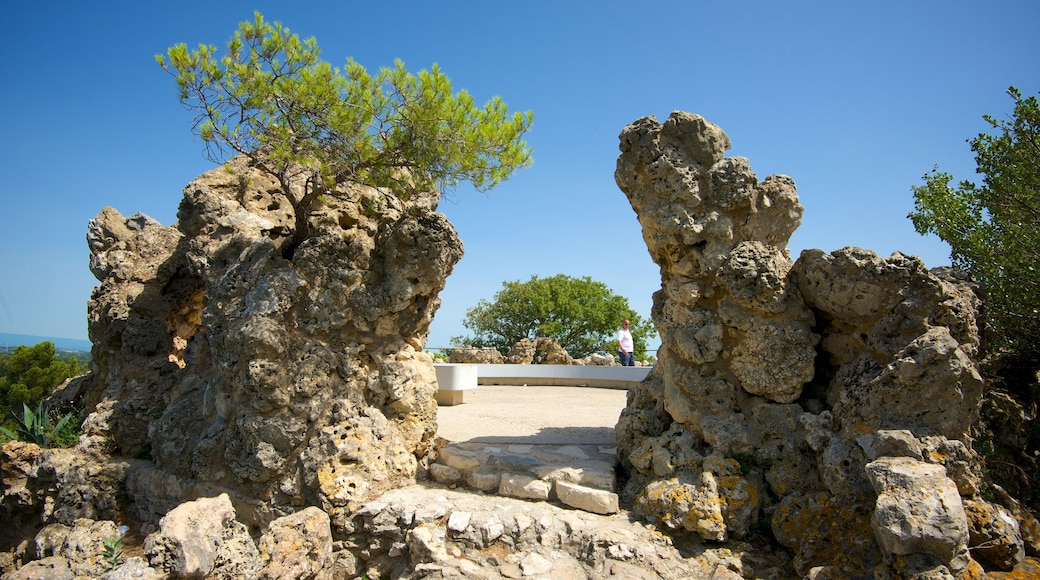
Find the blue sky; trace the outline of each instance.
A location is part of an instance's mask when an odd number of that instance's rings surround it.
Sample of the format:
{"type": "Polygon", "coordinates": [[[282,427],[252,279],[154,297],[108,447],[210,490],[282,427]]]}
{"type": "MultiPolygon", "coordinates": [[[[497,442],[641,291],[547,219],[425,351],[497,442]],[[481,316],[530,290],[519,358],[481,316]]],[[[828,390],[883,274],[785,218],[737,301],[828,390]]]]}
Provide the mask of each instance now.
{"type": "Polygon", "coordinates": [[[853,244],[886,255],[898,251],[919,256],[930,266],[949,264],[949,248],[937,239],[918,236],[906,216],[912,208],[911,188],[935,165],[961,179],[974,179],[974,160],[966,140],[988,129],[981,115],[1007,116],[1014,107],[1004,91],[1013,84],[1030,96],[1040,91],[1040,61],[1035,35],[1040,6],[1036,1],[708,2],[681,1],[369,2],[326,1],[24,2],[1,0],[3,63],[0,87],[4,176],[0,181],[0,332],[86,339],[86,303],[96,282],[88,268],[86,223],[108,205],[128,216],[139,211],[172,225],[184,184],[211,167],[190,132],[191,115],[178,104],[173,80],[156,66],[153,57],[175,43],[222,45],[255,9],[304,37],[316,36],[325,60],[340,66],[349,55],[373,71],[401,58],[413,72],[437,62],[458,89],[466,88],[481,102],[499,94],[512,109],[535,111],[535,122],[528,138],[536,163],[486,195],[461,189],[440,204],[461,236],[467,252],[448,281],[427,347],[450,347],[449,338],[463,333],[465,310],[500,290],[504,281],[563,273],[602,281],[646,317],[661,279],[644,246],[636,216],[613,180],[619,131],[637,118],[652,115],[663,121],[674,109],[694,112],[723,127],[735,145],[728,155],[748,157],[760,180],[776,172],[794,177],[806,213],[789,246],[794,256],[807,247],[831,251],[853,244]]]}

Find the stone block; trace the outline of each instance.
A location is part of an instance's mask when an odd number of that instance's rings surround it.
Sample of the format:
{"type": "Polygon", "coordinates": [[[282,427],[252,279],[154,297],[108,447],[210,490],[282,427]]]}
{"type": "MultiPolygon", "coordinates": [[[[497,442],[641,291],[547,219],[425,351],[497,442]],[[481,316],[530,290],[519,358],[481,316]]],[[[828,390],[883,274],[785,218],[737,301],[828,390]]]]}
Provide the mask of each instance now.
{"type": "Polygon", "coordinates": [[[477,471],[472,471],[467,475],[466,480],[469,487],[482,491],[493,493],[499,488],[500,484],[501,476],[496,473],[477,471]]]}
{"type": "Polygon", "coordinates": [[[609,491],[615,491],[615,473],[612,466],[603,462],[590,462],[580,466],[568,466],[550,465],[540,466],[534,469],[533,473],[540,479],[551,482],[561,481],[609,491]]]}
{"type": "Polygon", "coordinates": [[[479,466],[480,462],[475,458],[458,449],[447,446],[440,450],[438,459],[438,463],[454,468],[463,472],[467,472],[471,471],[479,466]]]}
{"type": "Polygon", "coordinates": [[[430,465],[429,472],[434,481],[445,485],[455,484],[462,480],[462,473],[460,470],[450,466],[438,463],[430,465]]]}
{"type": "Polygon", "coordinates": [[[524,499],[540,500],[543,501],[548,499],[550,488],[550,484],[544,481],[523,475],[515,474],[507,474],[502,476],[499,488],[499,495],[524,499]]]}
{"type": "Polygon", "coordinates": [[[556,494],[560,501],[566,505],[589,512],[605,515],[619,512],[619,499],[616,493],[582,486],[564,481],[557,481],[555,488],[556,494]]]}

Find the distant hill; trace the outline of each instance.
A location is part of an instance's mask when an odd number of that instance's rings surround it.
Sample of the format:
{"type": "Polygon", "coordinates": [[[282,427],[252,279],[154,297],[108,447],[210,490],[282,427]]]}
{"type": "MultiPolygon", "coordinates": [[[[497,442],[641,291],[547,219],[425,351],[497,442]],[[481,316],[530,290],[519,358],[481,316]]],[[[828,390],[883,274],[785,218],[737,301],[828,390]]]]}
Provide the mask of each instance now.
{"type": "Polygon", "coordinates": [[[80,352],[90,352],[92,344],[89,340],[49,337],[44,337],[18,334],[0,333],[0,351],[4,351],[20,346],[32,346],[44,341],[48,341],[52,342],[57,350],[64,350],[80,352]]]}

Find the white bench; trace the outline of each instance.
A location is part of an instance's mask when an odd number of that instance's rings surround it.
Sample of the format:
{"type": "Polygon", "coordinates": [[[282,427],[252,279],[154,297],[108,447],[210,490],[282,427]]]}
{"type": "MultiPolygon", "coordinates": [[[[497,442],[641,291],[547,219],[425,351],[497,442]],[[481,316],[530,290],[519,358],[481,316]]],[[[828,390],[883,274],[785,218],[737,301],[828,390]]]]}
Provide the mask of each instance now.
{"type": "Polygon", "coordinates": [[[478,377],[478,384],[564,386],[582,386],[606,388],[627,389],[633,387],[646,378],[652,367],[590,366],[574,365],[534,364],[476,364],[478,377]]]}
{"type": "Polygon", "coordinates": [[[650,373],[651,367],[584,366],[579,365],[435,363],[438,387],[435,398],[439,405],[448,406],[464,403],[464,391],[476,389],[479,384],[496,385],[587,386],[605,388],[628,389],[641,382],[650,373]]]}
{"type": "Polygon", "coordinates": [[[468,364],[434,363],[438,385],[438,389],[435,396],[438,405],[451,406],[463,403],[465,391],[476,389],[478,382],[478,365],[468,364]]]}

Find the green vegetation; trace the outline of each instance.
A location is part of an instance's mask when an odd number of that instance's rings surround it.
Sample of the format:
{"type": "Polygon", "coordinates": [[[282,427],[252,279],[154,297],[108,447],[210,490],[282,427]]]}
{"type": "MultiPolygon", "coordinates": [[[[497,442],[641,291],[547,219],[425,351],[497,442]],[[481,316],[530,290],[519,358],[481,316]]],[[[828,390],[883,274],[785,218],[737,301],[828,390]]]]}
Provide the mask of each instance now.
{"type": "Polygon", "coordinates": [[[13,431],[5,427],[0,427],[0,433],[12,440],[34,443],[42,447],[50,447],[55,435],[62,432],[71,420],[73,415],[69,413],[60,418],[57,424],[52,427],[50,423],[50,415],[41,401],[35,411],[23,404],[23,413],[21,417],[12,413],[17,422],[17,427],[13,431]]]}
{"type": "Polygon", "coordinates": [[[7,417],[13,412],[21,410],[23,404],[34,408],[59,385],[68,378],[84,374],[87,370],[81,366],[78,358],[74,356],[62,358],[57,357],[54,344],[47,340],[31,347],[19,346],[13,349],[10,354],[0,355],[0,416],[7,417]]]}
{"type": "Polygon", "coordinates": [[[110,572],[116,569],[123,561],[123,553],[122,544],[125,534],[122,534],[115,538],[105,537],[102,539],[103,547],[102,555],[107,565],[106,572],[110,572]]]}
{"type": "Polygon", "coordinates": [[[972,427],[973,448],[983,459],[986,478],[984,496],[991,495],[995,482],[1034,510],[1040,509],[1040,492],[1034,482],[1040,479],[1040,421],[1036,421],[1036,411],[1040,406],[1040,221],[1040,104],[1035,96],[1026,98],[1013,86],[1007,91],[1015,104],[1013,116],[1005,120],[983,115],[996,134],[983,133],[970,140],[982,185],[965,180],[952,187],[953,176],[935,169],[924,177],[924,185],[913,187],[916,208],[909,216],[920,234],[934,233],[950,245],[953,264],[969,273],[981,286],[984,310],[982,363],[988,385],[980,412],[981,421],[972,427]]]}
{"type": "Polygon", "coordinates": [[[953,176],[935,169],[924,177],[925,185],[913,187],[916,208],[909,216],[920,234],[934,233],[950,245],[953,264],[971,274],[985,289],[988,339],[993,346],[1011,349],[1040,361],[1040,105],[1035,97],[1024,98],[1014,86],[1007,91],[1016,104],[1011,120],[999,120],[986,114],[983,118],[1000,133],[993,135],[983,133],[969,141],[976,155],[977,173],[984,177],[982,186],[963,180],[955,188],[950,186],[953,176]]]}
{"type": "Polygon", "coordinates": [[[176,79],[181,103],[195,114],[194,132],[205,141],[209,158],[219,164],[232,155],[246,155],[254,166],[277,179],[295,214],[294,240],[285,251],[287,257],[309,235],[308,214],[325,195],[334,195],[338,185],[349,183],[383,187],[406,200],[413,193],[449,189],[466,181],[482,192],[506,180],[513,171],[531,164],[530,150],[521,138],[533,122],[532,112],[510,114],[504,102],[497,96],[479,108],[467,91],[452,92],[451,82],[436,65],[413,76],[400,60],[372,77],[363,66],[349,58],[342,71],[319,58],[320,51],[314,38],[303,41],[280,23],[269,24],[258,11],[251,22],[242,22],[220,57],[215,46],[201,45],[192,52],[182,43],[155,57],[160,66],[176,79]]]}
{"type": "Polygon", "coordinates": [[[464,326],[475,333],[473,337],[453,337],[453,343],[481,347],[495,347],[505,354],[516,343],[525,338],[553,337],[574,357],[583,357],[600,350],[613,354],[617,349],[615,337],[622,321],[629,318],[634,341],[636,358],[645,360],[647,339],[657,336],[652,323],[643,319],[630,307],[626,298],[616,295],[603,283],[594,281],[590,277],[575,278],[560,274],[549,278],[532,277],[527,282],[507,281],[491,302],[483,299],[474,307],[467,310],[464,326]]]}

